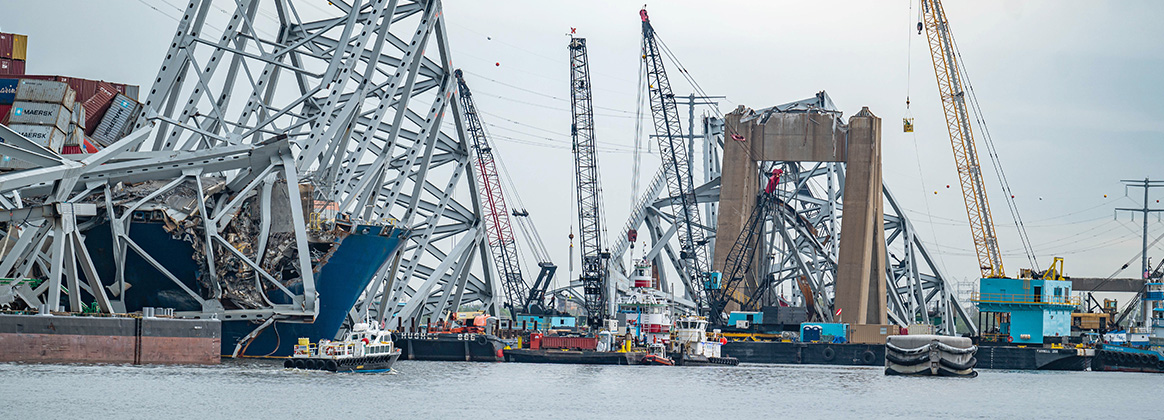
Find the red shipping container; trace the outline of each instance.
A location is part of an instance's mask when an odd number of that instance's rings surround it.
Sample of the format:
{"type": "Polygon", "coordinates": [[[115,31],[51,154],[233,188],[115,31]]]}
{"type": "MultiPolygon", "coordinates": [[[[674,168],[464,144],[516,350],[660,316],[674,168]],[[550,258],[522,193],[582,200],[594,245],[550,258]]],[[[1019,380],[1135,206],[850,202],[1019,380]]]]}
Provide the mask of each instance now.
{"type": "Polygon", "coordinates": [[[9,114],[12,106],[10,103],[6,105],[0,105],[0,124],[7,124],[9,114]]]}
{"type": "Polygon", "coordinates": [[[106,82],[96,82],[96,92],[85,100],[83,104],[85,111],[85,129],[86,135],[91,135],[109,108],[113,99],[118,92],[115,87],[106,82]]]}
{"type": "Polygon", "coordinates": [[[13,45],[14,35],[6,33],[0,33],[0,58],[7,59],[12,59],[14,50],[13,45]]]}
{"type": "Polygon", "coordinates": [[[25,61],[13,60],[4,58],[0,58],[0,75],[23,75],[25,71],[25,61]]]}
{"type": "Polygon", "coordinates": [[[541,338],[541,348],[546,349],[564,349],[587,350],[595,350],[597,345],[597,338],[591,337],[556,337],[546,336],[541,338]]]}
{"type": "Polygon", "coordinates": [[[136,92],[137,85],[132,87],[135,89],[129,89],[130,85],[101,81],[70,77],[53,75],[24,75],[20,78],[42,80],[57,81],[66,83],[77,93],[76,100],[82,102],[86,101],[96,93],[99,85],[103,83],[113,87],[119,93],[125,94],[136,100],[131,93],[136,92]]]}

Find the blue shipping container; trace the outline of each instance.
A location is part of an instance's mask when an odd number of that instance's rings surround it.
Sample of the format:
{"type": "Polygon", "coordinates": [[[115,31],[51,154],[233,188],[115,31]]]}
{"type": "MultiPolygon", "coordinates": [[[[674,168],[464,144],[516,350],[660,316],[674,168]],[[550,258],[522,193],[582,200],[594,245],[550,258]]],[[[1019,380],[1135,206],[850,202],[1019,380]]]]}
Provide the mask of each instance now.
{"type": "Polygon", "coordinates": [[[749,324],[763,324],[763,312],[746,312],[738,311],[729,313],[728,325],[733,327],[737,325],[737,321],[744,320],[749,321],[749,324]]]}
{"type": "Polygon", "coordinates": [[[0,105],[11,105],[15,100],[19,79],[0,79],[0,105]]]}

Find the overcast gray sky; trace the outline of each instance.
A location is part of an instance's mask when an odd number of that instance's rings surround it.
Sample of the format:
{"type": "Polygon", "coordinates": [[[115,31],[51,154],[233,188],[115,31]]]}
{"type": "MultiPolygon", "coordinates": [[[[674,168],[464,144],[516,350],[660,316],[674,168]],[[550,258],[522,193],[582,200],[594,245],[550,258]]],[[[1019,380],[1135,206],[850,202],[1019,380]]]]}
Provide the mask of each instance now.
{"type": "MultiPolygon", "coordinates": [[[[1164,111],[1162,73],[1164,66],[1164,2],[948,0],[944,5],[1041,265],[1049,265],[1051,256],[1065,256],[1068,275],[1107,277],[1140,250],[1140,220],[1114,214],[1114,207],[1136,207],[1142,195],[1138,189],[1126,192],[1119,179],[1164,178],[1164,111]]],[[[714,2],[686,0],[648,3],[657,32],[708,94],[728,96],[719,107],[724,113],[741,104],[755,109],[804,98],[825,89],[848,117],[865,105],[884,120],[884,177],[949,276],[968,280],[978,273],[925,38],[916,34],[917,8],[908,1],[790,1],[714,2]],[[908,93],[917,130],[909,135],[900,129],[908,93]]],[[[569,148],[567,34],[572,26],[588,39],[606,210],[614,236],[628,214],[640,43],[639,1],[504,1],[444,0],[454,63],[464,69],[498,152],[564,275],[569,231],[576,217],[570,204],[572,158],[569,148]]],[[[0,1],[0,30],[29,35],[28,73],[69,75],[149,86],[173,33],[181,0],[0,1]]],[[[987,179],[1008,271],[1013,275],[1027,264],[995,177],[987,179]]],[[[643,183],[658,167],[658,155],[643,155],[643,183]]],[[[673,65],[668,68],[676,94],[690,93],[673,65]]],[[[1164,224],[1151,217],[1150,236],[1164,235],[1164,224]]],[[[1153,193],[1152,204],[1163,209],[1164,189],[1153,193]]],[[[1138,259],[1120,277],[1137,277],[1138,259]]],[[[326,9],[326,0],[297,1],[326,9]]],[[[1164,242],[1149,255],[1164,259],[1164,242]]]]}

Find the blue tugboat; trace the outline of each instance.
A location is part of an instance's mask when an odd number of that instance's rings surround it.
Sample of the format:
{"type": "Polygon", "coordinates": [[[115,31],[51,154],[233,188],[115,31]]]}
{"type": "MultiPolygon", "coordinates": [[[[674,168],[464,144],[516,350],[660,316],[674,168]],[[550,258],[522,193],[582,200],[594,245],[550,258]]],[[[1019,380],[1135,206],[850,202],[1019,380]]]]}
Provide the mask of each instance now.
{"type": "Polygon", "coordinates": [[[1108,339],[1108,343],[1097,345],[1095,358],[1091,362],[1092,371],[1118,371],[1164,373],[1164,283],[1147,283],[1142,300],[1146,309],[1143,327],[1130,329],[1124,333],[1122,342],[1114,342],[1108,339]]]}

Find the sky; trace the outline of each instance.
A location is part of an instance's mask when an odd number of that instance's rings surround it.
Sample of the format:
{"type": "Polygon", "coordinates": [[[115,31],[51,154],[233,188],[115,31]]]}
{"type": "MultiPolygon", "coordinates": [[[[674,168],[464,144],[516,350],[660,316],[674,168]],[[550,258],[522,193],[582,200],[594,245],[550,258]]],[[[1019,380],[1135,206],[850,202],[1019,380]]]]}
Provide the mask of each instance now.
{"type": "MultiPolygon", "coordinates": [[[[1048,266],[1053,256],[1065,257],[1067,275],[1081,277],[1138,277],[1142,219],[1114,208],[1141,206],[1142,190],[1125,188],[1120,179],[1164,179],[1164,106],[1162,2],[948,0],[944,8],[1040,266],[1048,266]]],[[[805,98],[825,89],[847,118],[866,106],[883,120],[883,175],[947,277],[968,283],[979,274],[927,45],[915,29],[918,17],[916,0],[853,1],[747,1],[717,2],[676,0],[647,3],[656,32],[707,94],[727,96],[718,105],[724,114],[741,105],[757,109],[805,98]],[[901,132],[903,117],[914,117],[915,133],[901,132]]],[[[631,207],[631,179],[637,175],[645,185],[660,164],[654,145],[643,156],[639,174],[632,172],[641,32],[638,12],[643,2],[600,0],[581,2],[444,0],[454,65],[463,69],[499,157],[525,209],[529,211],[562,274],[568,274],[568,234],[578,226],[573,206],[567,44],[571,27],[588,43],[608,235],[618,235],[631,207]]],[[[28,73],[78,76],[147,86],[154,77],[176,25],[181,0],[0,1],[0,31],[29,34],[28,73]]],[[[1029,266],[989,156],[981,155],[1008,275],[1029,266]]],[[[668,70],[677,96],[692,92],[670,61],[668,70]]],[[[1150,240],[1164,234],[1164,221],[1149,217],[1150,240]]],[[[1163,209],[1164,188],[1151,191],[1149,205],[1163,209]]],[[[1163,240],[1149,251],[1154,263],[1164,256],[1163,240]]],[[[326,0],[296,1],[326,9],[326,0]]]]}

